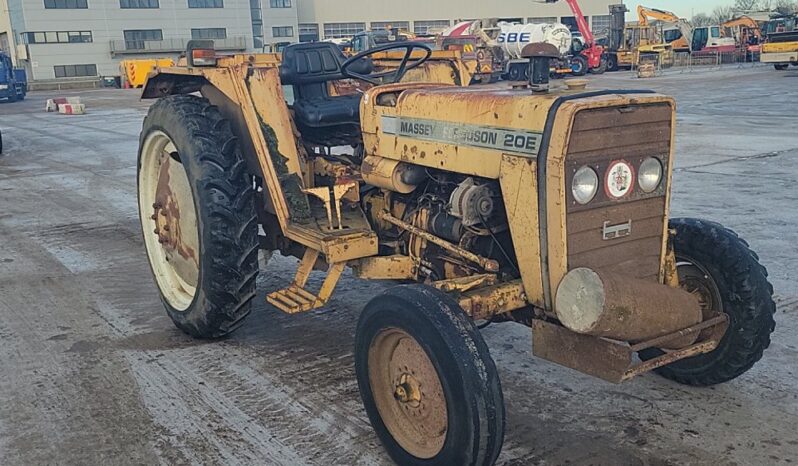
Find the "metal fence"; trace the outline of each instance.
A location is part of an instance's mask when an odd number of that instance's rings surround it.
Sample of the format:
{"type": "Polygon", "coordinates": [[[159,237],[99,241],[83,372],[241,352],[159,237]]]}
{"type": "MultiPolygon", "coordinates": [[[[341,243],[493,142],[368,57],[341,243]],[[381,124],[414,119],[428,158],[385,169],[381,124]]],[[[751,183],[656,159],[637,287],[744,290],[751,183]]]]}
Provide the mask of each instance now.
{"type": "MultiPolygon", "coordinates": [[[[640,64],[649,63],[655,66],[658,75],[668,70],[672,70],[680,72],[690,71],[694,69],[702,69],[706,70],[716,68],[732,65],[739,67],[754,67],[760,65],[758,52],[752,52],[745,49],[740,49],[733,51],[726,51],[676,52],[673,56],[673,63],[660,63],[660,55],[654,54],[640,57],[640,64]]],[[[633,72],[637,70],[637,64],[632,68],[633,72]]]]}

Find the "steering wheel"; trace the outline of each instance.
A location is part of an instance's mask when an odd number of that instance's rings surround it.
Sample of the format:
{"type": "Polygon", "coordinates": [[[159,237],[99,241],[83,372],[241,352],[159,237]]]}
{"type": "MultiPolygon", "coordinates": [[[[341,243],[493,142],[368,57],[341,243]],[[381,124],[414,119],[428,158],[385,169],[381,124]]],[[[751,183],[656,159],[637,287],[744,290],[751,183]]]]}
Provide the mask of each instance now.
{"type": "Polygon", "coordinates": [[[376,85],[389,84],[399,82],[403,78],[407,71],[418,67],[428,60],[432,54],[432,49],[425,44],[417,42],[409,42],[393,43],[381,45],[359,53],[346,60],[341,66],[341,74],[348,78],[361,80],[376,85]],[[405,54],[398,68],[391,70],[368,74],[364,74],[353,71],[350,68],[363,59],[378,53],[397,49],[405,49],[405,54]],[[410,60],[415,49],[419,49],[425,52],[424,56],[414,60],[410,60]]]}

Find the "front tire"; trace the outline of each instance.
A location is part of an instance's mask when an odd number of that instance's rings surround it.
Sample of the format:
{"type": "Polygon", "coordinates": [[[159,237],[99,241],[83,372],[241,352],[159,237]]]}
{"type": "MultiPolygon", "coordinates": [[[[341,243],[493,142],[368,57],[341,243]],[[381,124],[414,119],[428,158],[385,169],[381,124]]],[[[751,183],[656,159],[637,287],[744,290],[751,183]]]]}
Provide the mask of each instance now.
{"type": "Polygon", "coordinates": [[[357,326],[355,350],[355,367],[361,395],[372,426],[392,459],[400,465],[443,465],[488,466],[495,463],[503,443],[505,417],[502,392],[495,365],[476,326],[451,297],[433,288],[420,285],[402,285],[390,289],[370,301],[361,315],[357,326]]]}
{"type": "Polygon", "coordinates": [[[187,95],[178,95],[161,99],[151,106],[141,133],[138,166],[139,211],[147,254],[163,302],[168,314],[178,328],[193,336],[203,338],[218,338],[236,330],[250,311],[258,268],[257,222],[252,182],[229,124],[221,115],[218,109],[203,98],[187,95]]]}
{"type": "Polygon", "coordinates": [[[608,69],[608,56],[606,55],[602,55],[599,66],[590,69],[590,73],[595,74],[604,74],[608,69]]]}
{"type": "MultiPolygon", "coordinates": [[[[767,270],[759,263],[757,254],[750,250],[747,243],[730,230],[715,222],[686,218],[670,220],[669,227],[677,231],[673,241],[681,287],[698,297],[704,311],[724,312],[729,318],[729,327],[714,351],[672,363],[656,370],[662,376],[687,385],[708,386],[732,380],[747,371],[759,360],[770,343],[770,335],[775,327],[775,304],[772,298],[773,289],[767,278],[767,270]]],[[[641,359],[650,359],[663,353],[659,350],[651,349],[641,352],[641,359]]]]}
{"type": "Polygon", "coordinates": [[[588,63],[586,58],[582,55],[578,55],[571,58],[571,66],[572,74],[576,76],[583,76],[587,73],[588,67],[588,63]]]}
{"type": "Polygon", "coordinates": [[[618,71],[619,67],[618,62],[618,58],[616,54],[613,53],[608,55],[607,64],[607,70],[613,72],[618,71]]]}

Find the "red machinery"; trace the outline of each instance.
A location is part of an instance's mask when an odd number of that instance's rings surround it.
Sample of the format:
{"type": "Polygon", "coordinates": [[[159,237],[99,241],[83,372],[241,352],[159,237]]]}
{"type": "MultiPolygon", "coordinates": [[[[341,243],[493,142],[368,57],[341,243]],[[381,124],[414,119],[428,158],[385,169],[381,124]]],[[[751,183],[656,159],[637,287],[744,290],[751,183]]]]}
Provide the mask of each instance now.
{"type": "MultiPolygon", "coordinates": [[[[605,50],[602,46],[597,44],[588,24],[579,5],[577,0],[566,0],[576,20],[578,29],[584,40],[584,47],[581,53],[587,61],[587,65],[593,73],[600,73],[606,70],[606,61],[605,50]]],[[[536,0],[540,3],[556,3],[560,0],[536,0]]]]}

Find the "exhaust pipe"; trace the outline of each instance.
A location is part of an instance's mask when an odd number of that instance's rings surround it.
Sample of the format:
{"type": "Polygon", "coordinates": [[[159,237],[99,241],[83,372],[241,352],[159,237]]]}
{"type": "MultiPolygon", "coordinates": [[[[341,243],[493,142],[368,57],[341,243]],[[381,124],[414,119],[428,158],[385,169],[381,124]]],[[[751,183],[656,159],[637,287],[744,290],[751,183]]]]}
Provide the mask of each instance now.
{"type": "Polygon", "coordinates": [[[540,42],[538,43],[531,43],[527,45],[521,50],[521,57],[529,59],[529,71],[530,87],[533,92],[548,92],[549,88],[550,61],[559,57],[559,50],[554,45],[547,43],[540,42]]]}
{"type": "MultiPolygon", "coordinates": [[[[637,279],[602,270],[596,271],[586,268],[577,268],[567,273],[556,290],[555,309],[557,317],[565,327],[577,333],[637,343],[673,333],[702,322],[703,316],[698,300],[692,295],[684,290],[657,283],[637,279]]],[[[694,343],[699,335],[691,334],[664,343],[663,348],[678,349],[694,343]]]]}

